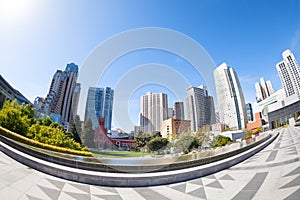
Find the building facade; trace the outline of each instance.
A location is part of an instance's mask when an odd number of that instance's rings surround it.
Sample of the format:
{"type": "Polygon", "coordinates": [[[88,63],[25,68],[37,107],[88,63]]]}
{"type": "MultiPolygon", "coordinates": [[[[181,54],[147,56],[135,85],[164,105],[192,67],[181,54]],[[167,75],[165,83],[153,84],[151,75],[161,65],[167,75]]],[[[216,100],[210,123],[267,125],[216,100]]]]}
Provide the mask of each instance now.
{"type": "Polygon", "coordinates": [[[247,103],[246,106],[247,117],[247,121],[253,121],[253,111],[251,103],[247,103]]]}
{"type": "Polygon", "coordinates": [[[229,128],[234,129],[241,129],[245,128],[247,121],[247,115],[245,102],[243,93],[240,84],[238,77],[235,71],[232,67],[229,67],[226,63],[222,63],[221,65],[214,70],[214,77],[215,81],[217,98],[220,121],[222,124],[226,124],[229,128]]]}
{"type": "Polygon", "coordinates": [[[147,132],[150,133],[154,131],[160,131],[161,127],[163,121],[167,119],[168,115],[168,107],[167,94],[161,93],[154,93],[148,92],[148,93],[140,98],[140,127],[143,132],[147,132]]]}
{"type": "Polygon", "coordinates": [[[278,72],[281,82],[285,92],[287,98],[288,97],[293,95],[297,95],[300,100],[300,71],[299,66],[295,57],[291,51],[289,50],[285,50],[282,54],[283,60],[276,65],[276,68],[278,72]]]}
{"type": "Polygon", "coordinates": [[[175,137],[185,132],[187,132],[189,131],[191,127],[190,120],[183,120],[171,118],[163,121],[161,131],[162,137],[166,138],[170,141],[174,139],[175,139],[175,137]]]}
{"type": "MultiPolygon", "coordinates": [[[[283,87],[275,92],[267,98],[259,102],[255,102],[252,104],[253,114],[256,116],[256,113],[261,113],[261,120],[265,123],[269,122],[268,121],[268,113],[269,107],[271,107],[274,105],[278,105],[276,104],[282,102],[286,98],[285,93],[283,89],[283,87]]],[[[255,117],[254,121],[256,121],[256,117],[255,117]]]]}
{"type": "Polygon", "coordinates": [[[94,128],[98,127],[98,122],[100,118],[104,118],[104,127],[109,131],[111,130],[112,116],[113,103],[114,91],[109,87],[104,88],[90,87],[88,91],[88,92],[85,111],[85,122],[90,118],[92,122],[94,128]]]}
{"type": "Polygon", "coordinates": [[[65,71],[57,70],[53,77],[51,82],[49,91],[42,107],[43,111],[50,116],[56,116],[52,118],[52,119],[59,123],[63,124],[67,131],[73,121],[74,117],[77,113],[78,99],[80,91],[80,84],[76,83],[78,76],[78,67],[75,63],[67,64],[65,71]]]}
{"type": "Polygon", "coordinates": [[[268,113],[269,122],[269,126],[271,130],[272,129],[280,127],[289,124],[289,119],[291,119],[291,118],[295,120],[299,119],[300,113],[300,100],[299,100],[290,104],[282,106],[283,107],[278,107],[278,109],[270,110],[272,111],[268,113]]]}
{"type": "Polygon", "coordinates": [[[188,88],[187,89],[187,95],[185,99],[186,109],[186,119],[191,121],[191,131],[195,132],[199,129],[206,125],[210,125],[215,123],[216,122],[214,105],[213,98],[209,96],[205,86],[196,87],[192,86],[188,88]]]}
{"type": "Polygon", "coordinates": [[[259,102],[266,99],[267,98],[274,93],[274,89],[273,89],[271,81],[269,80],[265,82],[263,77],[261,77],[260,80],[260,82],[256,82],[255,84],[256,94],[256,101],[259,102]]]}
{"type": "Polygon", "coordinates": [[[32,103],[17,90],[12,87],[0,74],[0,107],[1,109],[3,105],[6,100],[12,100],[16,99],[17,100],[19,104],[28,104],[32,105],[32,103]]]}
{"type": "Polygon", "coordinates": [[[185,119],[184,114],[184,103],[182,102],[174,102],[174,118],[177,119],[183,120],[185,119]]]}
{"type": "Polygon", "coordinates": [[[170,119],[168,118],[173,118],[174,116],[174,112],[173,108],[168,108],[168,117],[166,118],[170,119]]]}

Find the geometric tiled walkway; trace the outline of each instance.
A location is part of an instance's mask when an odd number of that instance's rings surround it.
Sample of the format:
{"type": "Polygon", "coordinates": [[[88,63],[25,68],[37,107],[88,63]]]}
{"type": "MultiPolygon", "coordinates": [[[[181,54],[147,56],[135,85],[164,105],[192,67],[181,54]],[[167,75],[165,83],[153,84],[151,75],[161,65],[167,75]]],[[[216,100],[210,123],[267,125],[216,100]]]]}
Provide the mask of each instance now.
{"type": "Polygon", "coordinates": [[[64,200],[72,199],[83,200],[93,199],[97,200],[101,199],[114,200],[124,199],[128,200],[149,199],[157,200],[164,199],[254,199],[268,199],[272,200],[277,199],[300,199],[300,127],[289,127],[279,130],[280,134],[275,141],[262,151],[243,162],[230,168],[208,176],[180,183],[150,187],[131,188],[113,187],[105,187],[89,185],[68,181],[51,176],[29,168],[17,162],[11,158],[0,152],[0,199],[17,200],[36,200],[40,199],[51,200],[61,199],[64,200]]]}

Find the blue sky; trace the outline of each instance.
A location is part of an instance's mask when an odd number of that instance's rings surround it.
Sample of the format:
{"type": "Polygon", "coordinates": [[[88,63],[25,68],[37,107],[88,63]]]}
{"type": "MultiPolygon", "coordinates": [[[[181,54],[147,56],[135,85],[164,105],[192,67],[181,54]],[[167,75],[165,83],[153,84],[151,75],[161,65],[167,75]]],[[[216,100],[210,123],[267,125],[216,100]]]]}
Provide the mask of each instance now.
{"type": "MultiPolygon", "coordinates": [[[[194,39],[205,49],[217,66],[225,61],[236,69],[247,102],[253,102],[255,98],[255,91],[254,84],[262,76],[267,80],[271,80],[274,88],[278,90],[281,86],[275,66],[281,59],[281,52],[290,47],[298,60],[300,59],[300,1],[294,0],[279,1],[233,0],[226,1],[216,0],[182,1],[146,1],[136,0],[102,1],[66,0],[62,1],[16,0],[0,0],[0,73],[11,85],[20,91],[28,98],[33,101],[36,96],[46,96],[53,75],[57,69],[64,69],[67,63],[74,62],[80,67],[88,56],[101,42],[114,35],[130,29],[146,27],[159,27],[171,29],[182,33],[194,39]]],[[[151,62],[167,64],[191,79],[191,84],[199,85],[203,84],[202,79],[195,76],[192,70],[185,70],[188,64],[173,55],[164,52],[145,50],[131,55],[115,63],[111,70],[106,83],[110,86],[114,86],[116,80],[122,75],[118,69],[118,63],[132,65],[125,69],[131,69],[136,65],[151,62]]],[[[133,121],[137,122],[138,107],[133,107],[131,115],[133,121]]],[[[137,97],[150,87],[142,87],[131,96],[137,97]]],[[[160,87],[153,87],[154,92],[160,87]]]]}

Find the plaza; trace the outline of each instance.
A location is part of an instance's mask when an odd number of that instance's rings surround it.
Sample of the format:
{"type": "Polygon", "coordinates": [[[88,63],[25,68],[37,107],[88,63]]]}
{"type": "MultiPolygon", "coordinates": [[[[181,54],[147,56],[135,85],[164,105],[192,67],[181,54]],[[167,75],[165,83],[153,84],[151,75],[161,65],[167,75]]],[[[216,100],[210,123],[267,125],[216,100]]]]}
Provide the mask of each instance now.
{"type": "Polygon", "coordinates": [[[279,132],[279,136],[269,145],[263,150],[246,160],[228,169],[223,170],[207,176],[182,182],[172,184],[147,187],[108,187],[83,184],[62,179],[42,173],[21,164],[1,152],[0,157],[0,198],[3,199],[33,200],[42,199],[52,200],[57,199],[145,199],[298,199],[300,195],[300,127],[288,126],[290,127],[274,130],[279,132]]]}

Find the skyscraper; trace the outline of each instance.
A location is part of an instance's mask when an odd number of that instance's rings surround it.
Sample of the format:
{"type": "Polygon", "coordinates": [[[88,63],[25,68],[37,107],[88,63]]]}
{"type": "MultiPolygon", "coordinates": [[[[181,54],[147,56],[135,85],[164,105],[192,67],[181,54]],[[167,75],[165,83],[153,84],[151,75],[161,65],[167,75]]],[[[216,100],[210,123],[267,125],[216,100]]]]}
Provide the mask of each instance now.
{"type": "Polygon", "coordinates": [[[275,93],[275,89],[274,91],[272,84],[270,80],[268,80],[267,79],[266,84],[269,94],[269,96],[275,93]]]}
{"type": "Polygon", "coordinates": [[[77,112],[78,100],[77,93],[79,97],[80,89],[80,85],[76,83],[78,75],[78,67],[75,63],[67,64],[65,71],[57,70],[52,79],[49,91],[42,107],[42,108],[47,115],[54,116],[53,119],[58,122],[64,124],[67,130],[69,126],[77,112]],[[75,92],[77,94],[74,94],[74,90],[75,92]]]}
{"type": "Polygon", "coordinates": [[[261,77],[260,80],[260,82],[256,82],[255,84],[256,92],[256,98],[257,102],[259,102],[265,99],[274,93],[274,89],[273,88],[270,80],[269,80],[265,82],[263,77],[261,77]]]}
{"type": "Polygon", "coordinates": [[[102,88],[90,87],[88,91],[88,92],[85,111],[85,122],[90,118],[92,122],[94,128],[98,127],[98,122],[100,118],[104,118],[104,126],[107,130],[111,130],[112,117],[113,101],[114,92],[110,87],[102,88]]]}
{"type": "Polygon", "coordinates": [[[72,100],[71,113],[70,118],[70,122],[73,122],[77,113],[79,100],[81,88],[81,84],[80,83],[76,83],[73,94],[72,100]]]}
{"type": "Polygon", "coordinates": [[[146,95],[140,97],[140,127],[143,132],[147,132],[160,131],[162,124],[163,120],[166,120],[168,116],[168,107],[167,94],[161,93],[155,93],[147,92],[146,95]]]}
{"type": "Polygon", "coordinates": [[[174,102],[174,111],[175,119],[185,120],[184,119],[184,106],[183,102],[174,102]]]}
{"type": "Polygon", "coordinates": [[[196,87],[192,86],[188,88],[187,89],[187,95],[185,100],[186,104],[186,118],[191,121],[191,131],[195,132],[196,131],[206,125],[209,125],[215,123],[215,111],[214,106],[213,99],[210,95],[209,97],[205,86],[196,87]]]}
{"type": "Polygon", "coordinates": [[[168,119],[173,118],[174,114],[174,112],[173,108],[168,108],[168,118],[167,116],[168,119]]]}
{"type": "Polygon", "coordinates": [[[283,61],[279,62],[276,66],[280,79],[286,95],[288,97],[293,95],[297,95],[299,99],[300,97],[300,71],[299,66],[294,55],[293,54],[290,50],[286,50],[282,53],[283,61]]]}
{"type": "Polygon", "coordinates": [[[253,112],[251,103],[247,103],[246,105],[247,119],[249,121],[253,121],[253,112]]]}
{"type": "Polygon", "coordinates": [[[241,129],[245,128],[247,121],[247,116],[245,102],[243,93],[239,82],[238,77],[235,71],[232,67],[229,67],[226,63],[222,63],[221,65],[214,70],[214,77],[215,81],[217,98],[219,115],[221,123],[226,124],[230,128],[237,129],[241,129]]]}

